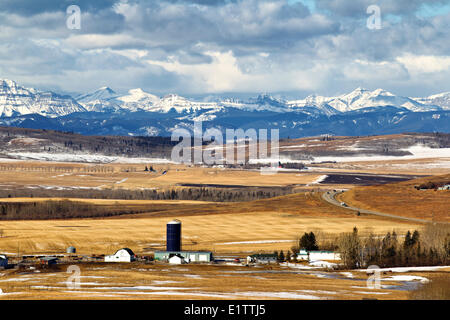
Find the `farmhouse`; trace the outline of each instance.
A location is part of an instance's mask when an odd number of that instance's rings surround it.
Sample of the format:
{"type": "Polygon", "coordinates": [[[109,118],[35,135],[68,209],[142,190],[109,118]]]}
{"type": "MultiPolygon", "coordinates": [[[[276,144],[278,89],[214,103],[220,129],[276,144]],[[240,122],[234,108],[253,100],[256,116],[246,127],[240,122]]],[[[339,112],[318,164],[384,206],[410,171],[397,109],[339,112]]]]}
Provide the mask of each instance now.
{"type": "Polygon", "coordinates": [[[130,262],[135,261],[136,257],[132,250],[128,248],[122,248],[117,251],[114,255],[109,255],[105,256],[105,262],[130,262]]]}

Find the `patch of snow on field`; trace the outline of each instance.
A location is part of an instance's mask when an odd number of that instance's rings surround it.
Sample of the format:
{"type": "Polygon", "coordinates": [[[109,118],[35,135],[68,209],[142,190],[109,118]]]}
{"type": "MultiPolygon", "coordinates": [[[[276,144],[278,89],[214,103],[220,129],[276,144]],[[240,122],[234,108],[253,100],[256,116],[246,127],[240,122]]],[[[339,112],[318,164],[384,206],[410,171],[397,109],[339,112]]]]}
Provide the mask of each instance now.
{"type": "Polygon", "coordinates": [[[404,150],[408,151],[413,154],[413,156],[420,158],[441,157],[450,157],[450,148],[432,148],[422,145],[414,145],[404,150]]]}
{"type": "Polygon", "coordinates": [[[336,267],[338,265],[335,263],[333,263],[325,261],[317,260],[318,261],[313,261],[309,263],[310,265],[315,266],[321,267],[332,268],[336,267]]]}
{"type": "Polygon", "coordinates": [[[131,158],[114,156],[110,156],[95,154],[80,154],[66,153],[24,152],[14,152],[12,153],[8,153],[9,156],[19,159],[24,160],[39,160],[43,161],[66,162],[100,163],[175,163],[167,159],[155,158],[131,158]]]}
{"type": "Polygon", "coordinates": [[[299,269],[302,270],[302,269],[305,270],[317,269],[321,267],[315,266],[306,265],[302,264],[298,264],[285,262],[284,263],[280,263],[281,266],[285,266],[291,268],[299,269]]]}
{"type": "Polygon", "coordinates": [[[430,281],[427,278],[419,276],[409,275],[396,275],[388,278],[381,278],[381,280],[388,281],[419,281],[422,283],[426,283],[430,281]]]}
{"type": "Polygon", "coordinates": [[[318,184],[322,182],[328,178],[328,175],[322,175],[320,176],[315,180],[309,184],[307,184],[307,186],[311,184],[318,184]]]}
{"type": "MultiPolygon", "coordinates": [[[[450,268],[450,266],[424,266],[422,267],[401,267],[383,268],[377,269],[377,271],[384,272],[406,272],[425,271],[437,271],[441,269],[443,269],[450,268]]],[[[367,269],[357,269],[353,271],[363,272],[367,272],[367,269]]]]}
{"type": "Polygon", "coordinates": [[[280,149],[297,148],[303,148],[308,146],[305,144],[301,144],[299,145],[295,145],[285,146],[281,146],[280,149]]]}
{"type": "Polygon", "coordinates": [[[295,299],[314,300],[318,300],[321,298],[316,296],[305,294],[301,294],[294,292],[235,292],[237,293],[233,293],[238,296],[255,297],[277,298],[288,299],[295,299]]]}
{"type": "Polygon", "coordinates": [[[129,178],[125,178],[119,181],[115,182],[115,184],[120,184],[127,181],[128,179],[129,178]]]}
{"type": "Polygon", "coordinates": [[[415,145],[405,149],[400,149],[400,151],[407,151],[411,153],[411,155],[400,156],[378,155],[365,155],[363,154],[355,156],[324,156],[314,157],[314,162],[332,161],[343,162],[357,162],[368,161],[401,160],[421,159],[432,158],[450,158],[450,148],[431,148],[426,146],[420,145],[415,145]]]}
{"type": "Polygon", "coordinates": [[[181,287],[173,287],[153,286],[143,286],[119,287],[115,286],[117,287],[98,287],[94,289],[99,290],[114,290],[112,291],[121,290],[129,291],[140,290],[152,290],[156,291],[161,290],[190,290],[193,288],[181,287]]]}
{"type": "Polygon", "coordinates": [[[379,295],[390,294],[387,292],[377,292],[363,291],[359,291],[354,293],[361,294],[374,294],[379,295]]]}
{"type": "Polygon", "coordinates": [[[348,278],[354,278],[354,275],[350,272],[342,272],[340,273],[348,278]]]}

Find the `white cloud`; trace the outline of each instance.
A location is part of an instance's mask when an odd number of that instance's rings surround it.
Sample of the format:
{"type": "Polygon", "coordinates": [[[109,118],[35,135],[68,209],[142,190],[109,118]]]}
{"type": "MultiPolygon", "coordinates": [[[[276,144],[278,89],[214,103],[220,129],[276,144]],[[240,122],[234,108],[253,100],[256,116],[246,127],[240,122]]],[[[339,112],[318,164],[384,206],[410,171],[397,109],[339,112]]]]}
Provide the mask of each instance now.
{"type": "Polygon", "coordinates": [[[251,81],[252,76],[243,74],[239,67],[237,65],[237,60],[231,51],[225,52],[217,52],[209,51],[203,53],[212,58],[212,63],[190,64],[182,64],[173,56],[169,57],[168,61],[163,61],[147,60],[147,63],[163,67],[166,70],[192,79],[191,86],[194,91],[214,92],[227,91],[231,91],[235,89],[236,84],[244,82],[251,81]]]}
{"type": "Polygon", "coordinates": [[[450,56],[442,56],[424,55],[420,55],[406,54],[395,59],[402,64],[407,68],[410,73],[414,74],[429,73],[433,73],[447,71],[450,69],[450,56]]]}

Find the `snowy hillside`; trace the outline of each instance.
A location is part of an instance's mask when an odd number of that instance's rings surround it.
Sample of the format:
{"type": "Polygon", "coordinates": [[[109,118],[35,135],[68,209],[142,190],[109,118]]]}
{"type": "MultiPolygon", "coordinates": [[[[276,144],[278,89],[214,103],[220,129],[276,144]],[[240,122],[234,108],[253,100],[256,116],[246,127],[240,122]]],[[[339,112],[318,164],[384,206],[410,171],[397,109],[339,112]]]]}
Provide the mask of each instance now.
{"type": "Polygon", "coordinates": [[[62,96],[52,92],[41,92],[34,89],[28,89],[17,85],[15,81],[0,79],[0,117],[9,117],[17,115],[37,114],[51,118],[70,114],[76,112],[85,112],[86,110],[72,98],[68,96],[62,96]]]}
{"type": "Polygon", "coordinates": [[[413,99],[423,104],[430,105],[435,105],[440,107],[445,110],[450,110],[450,92],[447,92],[439,94],[433,95],[425,98],[415,98],[413,99]]]}

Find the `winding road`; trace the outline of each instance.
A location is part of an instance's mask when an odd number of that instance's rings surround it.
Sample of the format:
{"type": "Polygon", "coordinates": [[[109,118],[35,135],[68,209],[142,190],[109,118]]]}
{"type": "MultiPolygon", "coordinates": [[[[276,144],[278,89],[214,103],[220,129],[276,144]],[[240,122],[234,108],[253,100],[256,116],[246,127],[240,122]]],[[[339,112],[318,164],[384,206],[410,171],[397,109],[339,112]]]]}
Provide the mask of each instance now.
{"type": "Polygon", "coordinates": [[[362,214],[367,214],[372,215],[389,218],[421,223],[429,223],[432,221],[422,219],[405,217],[391,214],[378,212],[349,206],[343,206],[340,202],[336,200],[335,196],[343,191],[339,192],[330,191],[328,192],[323,193],[322,198],[329,203],[346,209],[358,212],[358,211],[362,214]]]}

